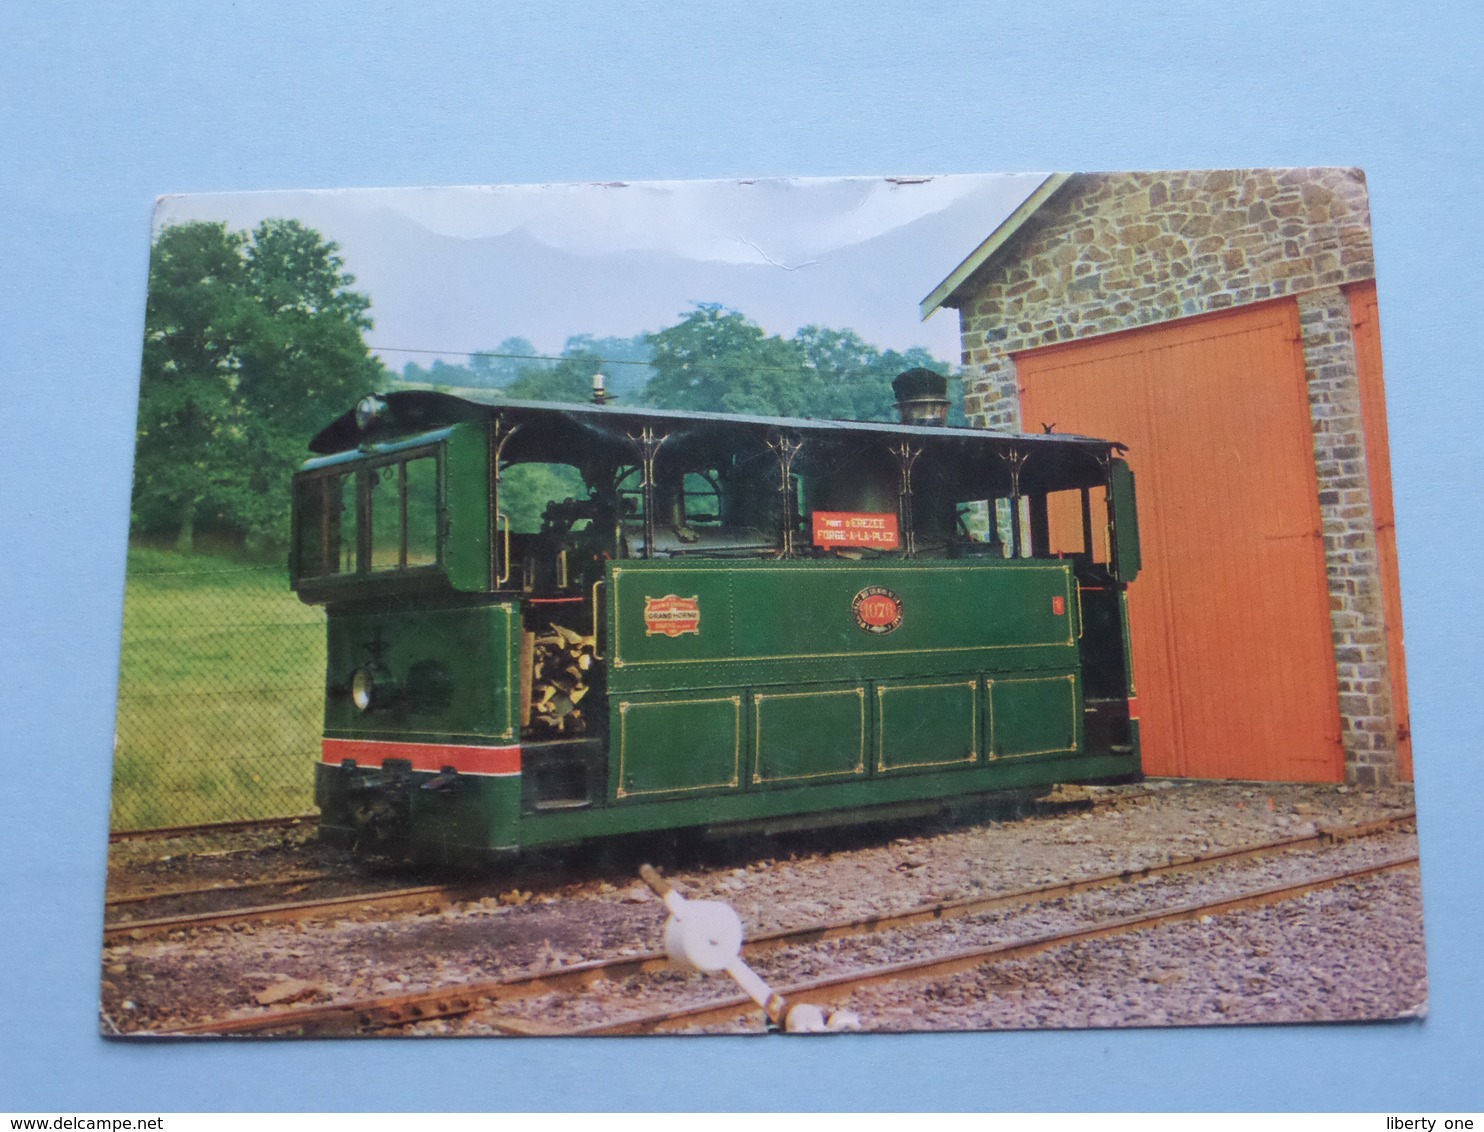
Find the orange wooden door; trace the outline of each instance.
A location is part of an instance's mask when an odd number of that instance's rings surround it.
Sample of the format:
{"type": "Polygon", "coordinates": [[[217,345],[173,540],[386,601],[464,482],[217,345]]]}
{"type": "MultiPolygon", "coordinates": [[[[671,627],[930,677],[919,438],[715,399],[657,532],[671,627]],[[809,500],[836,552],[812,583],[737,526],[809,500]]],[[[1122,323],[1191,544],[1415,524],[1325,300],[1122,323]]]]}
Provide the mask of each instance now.
{"type": "Polygon", "coordinates": [[[1412,780],[1413,772],[1399,577],[1378,313],[1375,283],[1368,283],[1349,292],[1364,425],[1366,457],[1381,582],[1388,659],[1396,734],[1399,776],[1406,781],[1412,780]]]}
{"type": "Polygon", "coordinates": [[[1136,471],[1144,568],[1128,595],[1146,774],[1202,778],[1342,782],[1344,767],[1313,446],[1296,303],[1286,300],[1017,355],[1024,427],[1030,432],[1054,422],[1056,430],[1121,440],[1136,471]]]}

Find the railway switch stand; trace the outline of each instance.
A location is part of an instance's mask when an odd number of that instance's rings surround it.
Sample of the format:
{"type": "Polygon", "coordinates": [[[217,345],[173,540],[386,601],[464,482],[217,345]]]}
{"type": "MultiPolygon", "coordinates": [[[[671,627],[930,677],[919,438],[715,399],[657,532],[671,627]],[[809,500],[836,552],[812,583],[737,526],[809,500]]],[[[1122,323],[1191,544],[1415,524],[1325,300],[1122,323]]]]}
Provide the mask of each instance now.
{"type": "Polygon", "coordinates": [[[708,974],[726,972],[764,1010],[769,1022],[790,1033],[821,1033],[859,1027],[859,1019],[850,1011],[828,1013],[816,1005],[804,1003],[789,1004],[740,958],[745,934],[739,916],[731,906],[721,901],[692,901],[685,898],[651,866],[641,866],[640,875],[671,912],[664,931],[665,948],[672,961],[708,974]]]}

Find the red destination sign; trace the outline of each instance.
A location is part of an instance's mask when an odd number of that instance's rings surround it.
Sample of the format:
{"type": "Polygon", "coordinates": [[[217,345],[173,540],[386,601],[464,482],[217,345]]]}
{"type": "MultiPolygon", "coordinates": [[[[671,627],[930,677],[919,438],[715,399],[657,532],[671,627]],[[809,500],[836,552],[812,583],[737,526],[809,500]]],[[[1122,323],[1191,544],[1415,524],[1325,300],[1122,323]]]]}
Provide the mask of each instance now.
{"type": "Polygon", "coordinates": [[[683,598],[672,594],[659,598],[645,597],[644,616],[647,636],[662,634],[672,638],[687,633],[699,635],[700,614],[698,596],[683,598]]]}
{"type": "Polygon", "coordinates": [[[898,516],[894,513],[860,513],[816,511],[812,513],[813,544],[818,547],[843,548],[897,549],[899,545],[898,516]]]}

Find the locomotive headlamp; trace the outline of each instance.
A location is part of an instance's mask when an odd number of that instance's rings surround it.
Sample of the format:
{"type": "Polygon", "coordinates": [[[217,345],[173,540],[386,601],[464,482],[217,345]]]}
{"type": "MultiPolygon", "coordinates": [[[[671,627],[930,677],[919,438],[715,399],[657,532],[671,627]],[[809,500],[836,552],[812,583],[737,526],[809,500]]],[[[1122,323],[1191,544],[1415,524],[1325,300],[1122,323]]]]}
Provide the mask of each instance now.
{"type": "Polygon", "coordinates": [[[395,697],[395,689],[389,676],[385,670],[374,664],[360,667],[352,673],[350,688],[352,701],[357,709],[364,713],[387,707],[395,697]]]}
{"type": "Polygon", "coordinates": [[[355,410],[355,418],[358,429],[364,432],[384,422],[389,411],[389,406],[383,398],[375,395],[368,395],[359,401],[355,410]]]}

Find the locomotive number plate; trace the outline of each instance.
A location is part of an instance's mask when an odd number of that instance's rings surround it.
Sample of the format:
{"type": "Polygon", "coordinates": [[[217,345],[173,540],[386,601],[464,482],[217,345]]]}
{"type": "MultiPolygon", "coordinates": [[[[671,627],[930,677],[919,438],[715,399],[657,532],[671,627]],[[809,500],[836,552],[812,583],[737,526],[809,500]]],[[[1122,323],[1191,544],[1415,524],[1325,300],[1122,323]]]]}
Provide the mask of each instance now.
{"type": "Polygon", "coordinates": [[[878,634],[890,633],[901,625],[903,618],[903,606],[900,597],[890,589],[880,586],[869,586],[857,593],[852,604],[855,619],[859,627],[869,633],[878,634]]]}

